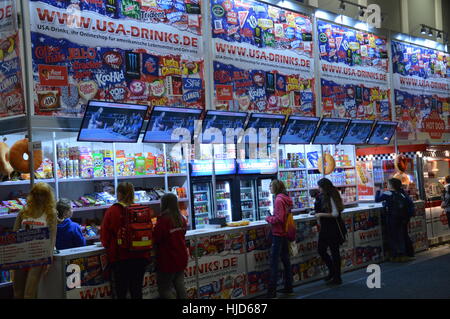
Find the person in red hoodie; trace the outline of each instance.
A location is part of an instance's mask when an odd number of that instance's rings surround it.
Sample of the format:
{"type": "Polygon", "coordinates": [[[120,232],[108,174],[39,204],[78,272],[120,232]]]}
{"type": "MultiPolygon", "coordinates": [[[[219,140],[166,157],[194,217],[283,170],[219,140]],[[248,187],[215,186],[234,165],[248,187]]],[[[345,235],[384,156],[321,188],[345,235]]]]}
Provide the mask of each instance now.
{"type": "Polygon", "coordinates": [[[278,278],[278,266],[280,258],[283,264],[284,270],[284,289],[281,290],[282,293],[290,294],[293,292],[292,285],[293,278],[290,261],[289,250],[289,244],[286,231],[286,223],[288,215],[291,211],[293,204],[292,200],[288,195],[285,186],[283,182],[276,179],[271,182],[270,188],[275,197],[274,214],[271,216],[266,217],[266,221],[271,224],[272,240],[270,263],[271,272],[270,273],[270,279],[268,289],[267,298],[276,298],[276,289],[278,278]]]}
{"type": "Polygon", "coordinates": [[[112,275],[112,279],[113,297],[117,299],[125,299],[129,291],[131,299],[142,299],[142,289],[145,270],[150,258],[150,251],[136,252],[131,252],[127,249],[118,246],[118,232],[122,225],[122,214],[125,208],[134,203],[134,187],[131,183],[123,182],[117,186],[117,198],[118,202],[106,210],[101,226],[100,237],[102,244],[106,249],[112,275]]]}
{"type": "Polygon", "coordinates": [[[171,290],[175,289],[177,299],[186,299],[186,292],[184,282],[184,271],[188,262],[188,256],[185,237],[187,226],[186,220],[180,213],[176,195],[167,192],[161,199],[161,214],[157,220],[153,235],[153,241],[156,246],[157,278],[158,291],[162,299],[176,299],[171,290]]]}

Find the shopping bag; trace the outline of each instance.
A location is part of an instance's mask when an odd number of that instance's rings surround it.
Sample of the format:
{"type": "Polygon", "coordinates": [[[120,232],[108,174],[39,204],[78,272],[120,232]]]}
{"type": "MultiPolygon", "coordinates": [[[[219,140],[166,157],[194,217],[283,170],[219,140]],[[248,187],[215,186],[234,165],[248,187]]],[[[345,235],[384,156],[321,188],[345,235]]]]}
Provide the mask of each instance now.
{"type": "Polygon", "coordinates": [[[289,212],[286,220],[285,229],[286,234],[287,232],[287,237],[288,241],[293,242],[295,242],[296,238],[296,226],[293,218],[293,214],[289,212]]]}

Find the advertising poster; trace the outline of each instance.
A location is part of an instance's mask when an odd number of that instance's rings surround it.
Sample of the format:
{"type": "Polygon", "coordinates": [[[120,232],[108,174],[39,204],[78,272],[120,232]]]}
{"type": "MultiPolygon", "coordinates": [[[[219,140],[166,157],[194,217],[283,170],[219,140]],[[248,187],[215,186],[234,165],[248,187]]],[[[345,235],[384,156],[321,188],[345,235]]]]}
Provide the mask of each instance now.
{"type": "MultiPolygon", "coordinates": [[[[247,278],[245,260],[245,236],[243,232],[238,231],[224,234],[220,234],[202,237],[197,238],[197,260],[198,264],[197,268],[199,284],[198,299],[233,299],[245,297],[247,294],[247,278]]],[[[196,272],[194,267],[193,271],[192,276],[196,272]]]]}
{"type": "Polygon", "coordinates": [[[391,120],[391,115],[389,97],[389,91],[387,40],[374,34],[318,20],[318,42],[320,58],[322,105],[322,111],[324,116],[348,118],[391,120]]]}
{"type": "Polygon", "coordinates": [[[6,270],[19,269],[27,267],[31,267],[49,264],[51,262],[52,248],[50,245],[50,237],[48,228],[36,228],[38,229],[26,230],[22,230],[15,232],[6,232],[0,234],[0,270],[6,270]]]}
{"type": "Polygon", "coordinates": [[[270,227],[268,225],[249,229],[246,232],[246,247],[247,251],[246,256],[247,260],[248,282],[248,296],[259,294],[262,294],[266,292],[268,287],[269,273],[270,268],[269,263],[271,242],[270,237],[270,227]]]}
{"type": "Polygon", "coordinates": [[[392,56],[396,118],[400,122],[397,133],[398,139],[421,140],[430,139],[435,141],[450,140],[450,55],[436,50],[396,41],[392,41],[392,56]]]}
{"type": "Polygon", "coordinates": [[[35,114],[54,116],[81,116],[88,100],[93,99],[161,106],[180,106],[204,108],[203,54],[201,30],[201,13],[199,1],[159,0],[77,0],[71,1],[43,0],[29,2],[31,23],[32,58],[35,114]]]}
{"type": "Polygon", "coordinates": [[[358,196],[359,200],[366,201],[373,201],[375,195],[374,184],[373,161],[357,161],[356,165],[357,177],[358,196]]]}
{"type": "Polygon", "coordinates": [[[360,266],[369,263],[378,262],[382,261],[383,255],[382,228],[381,230],[380,212],[376,210],[367,210],[369,211],[355,212],[353,216],[354,238],[355,263],[354,266],[360,266]]]}
{"type": "Polygon", "coordinates": [[[0,117],[5,117],[17,115],[25,113],[25,105],[23,93],[22,72],[20,57],[20,46],[19,33],[16,24],[16,14],[15,1],[9,0],[0,1],[0,117]]]}
{"type": "Polygon", "coordinates": [[[425,202],[415,202],[415,214],[410,220],[408,227],[408,233],[411,240],[413,244],[415,252],[419,252],[427,249],[428,247],[427,227],[426,223],[425,206],[425,202]]]}
{"type": "Polygon", "coordinates": [[[214,88],[215,92],[215,108],[220,110],[251,111],[257,112],[311,115],[315,115],[314,68],[313,61],[312,22],[310,17],[294,12],[282,9],[259,2],[250,0],[211,0],[211,19],[213,55],[214,88]]]}
{"type": "MultiPolygon", "coordinates": [[[[86,256],[68,260],[66,262],[65,268],[67,269],[68,266],[74,264],[79,266],[81,271],[80,278],[80,288],[69,288],[66,284],[66,299],[111,299],[112,297],[111,285],[109,279],[105,270],[108,263],[106,253],[102,252],[101,253],[97,253],[90,256],[86,256]]],[[[66,282],[71,274],[66,272],[66,282]]]]}

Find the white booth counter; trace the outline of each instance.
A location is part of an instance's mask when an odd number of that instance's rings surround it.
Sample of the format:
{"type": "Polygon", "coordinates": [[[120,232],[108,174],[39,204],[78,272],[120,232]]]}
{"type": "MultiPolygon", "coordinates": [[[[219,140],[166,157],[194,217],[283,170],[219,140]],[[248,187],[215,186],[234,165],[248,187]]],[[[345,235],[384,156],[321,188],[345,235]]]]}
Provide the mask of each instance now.
{"type": "MultiPolygon", "coordinates": [[[[186,242],[189,253],[189,261],[185,271],[185,282],[189,298],[218,298],[222,299],[255,297],[266,292],[269,275],[270,227],[265,221],[257,221],[245,226],[204,229],[187,231],[186,242]]],[[[48,275],[41,283],[39,298],[91,299],[96,298],[111,298],[111,288],[108,276],[106,252],[103,247],[93,246],[64,250],[55,255],[54,263],[48,275]],[[81,279],[79,287],[75,287],[77,276],[81,279]],[[74,274],[74,269],[81,272],[74,274]]],[[[381,204],[360,204],[359,206],[345,209],[343,216],[348,232],[348,241],[341,247],[342,267],[343,271],[349,271],[373,263],[383,262],[384,257],[383,248],[381,215],[382,209],[381,204]]],[[[316,217],[309,215],[299,215],[294,217],[297,227],[297,239],[298,255],[291,257],[291,264],[294,277],[294,285],[299,285],[326,276],[326,268],[317,253],[317,244],[319,228],[316,217]]],[[[149,266],[144,278],[143,289],[144,298],[158,298],[154,263],[152,262],[149,266]]],[[[419,234],[424,231],[426,240],[426,225],[424,221],[418,227],[418,222],[422,217],[422,213],[412,219],[412,233],[419,234]]],[[[415,246],[417,250],[424,249],[420,243],[415,246]]],[[[278,284],[282,285],[283,280],[281,276],[278,284]]],[[[422,235],[413,237],[420,239],[422,235]]]]}

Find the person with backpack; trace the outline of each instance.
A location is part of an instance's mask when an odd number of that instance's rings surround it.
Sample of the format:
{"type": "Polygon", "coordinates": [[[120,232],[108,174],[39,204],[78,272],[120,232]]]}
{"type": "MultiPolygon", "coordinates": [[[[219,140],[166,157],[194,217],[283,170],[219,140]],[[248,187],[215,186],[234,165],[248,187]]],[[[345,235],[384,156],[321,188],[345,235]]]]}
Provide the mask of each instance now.
{"type": "Polygon", "coordinates": [[[129,292],[132,299],[142,299],[142,289],[145,270],[150,258],[151,244],[151,233],[152,229],[150,209],[147,207],[134,205],[134,187],[131,183],[123,182],[117,186],[117,198],[118,202],[106,210],[101,227],[100,237],[102,244],[106,249],[112,276],[113,297],[117,299],[125,299],[129,292]]]}
{"type": "Polygon", "coordinates": [[[316,211],[315,216],[319,219],[320,227],[318,245],[318,252],[327,267],[329,272],[325,280],[328,285],[338,285],[342,284],[341,273],[341,264],[340,247],[346,240],[347,231],[344,223],[340,215],[344,209],[344,205],[339,192],[329,179],[323,178],[317,182],[321,193],[316,201],[315,207],[316,211]],[[326,251],[330,248],[331,256],[326,251]]]}
{"type": "Polygon", "coordinates": [[[278,278],[278,268],[279,260],[281,259],[284,269],[284,289],[281,290],[281,293],[292,294],[293,290],[292,286],[293,278],[290,261],[289,250],[289,241],[286,226],[293,204],[292,200],[288,195],[284,183],[281,181],[276,179],[271,182],[270,187],[271,193],[275,196],[274,211],[273,215],[266,217],[266,221],[271,225],[272,241],[270,259],[270,277],[268,291],[266,298],[276,298],[276,290],[278,278]]]}
{"type": "Polygon", "coordinates": [[[449,175],[445,177],[445,182],[444,191],[442,196],[442,200],[441,207],[442,208],[444,209],[447,216],[448,224],[449,229],[450,227],[450,175],[449,175]]]}
{"type": "Polygon", "coordinates": [[[408,224],[410,219],[414,214],[414,204],[409,196],[402,188],[402,184],[400,180],[392,177],[388,182],[389,186],[389,190],[382,192],[378,189],[375,196],[375,202],[382,202],[387,211],[386,222],[389,244],[391,252],[391,260],[395,262],[403,262],[414,256],[414,249],[408,234],[408,224]]]}
{"type": "Polygon", "coordinates": [[[156,247],[157,277],[157,282],[159,294],[162,299],[175,299],[172,291],[175,290],[177,300],[187,298],[184,282],[184,271],[188,262],[188,256],[185,236],[187,228],[187,224],[186,219],[180,214],[177,196],[172,193],[167,193],[161,199],[161,215],[158,217],[153,236],[156,247]]]}

